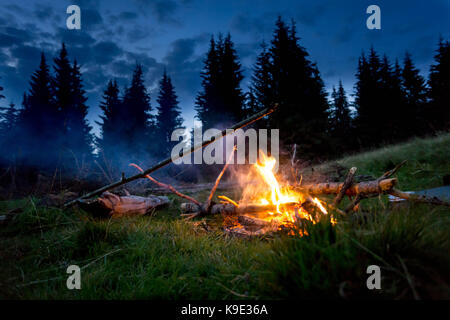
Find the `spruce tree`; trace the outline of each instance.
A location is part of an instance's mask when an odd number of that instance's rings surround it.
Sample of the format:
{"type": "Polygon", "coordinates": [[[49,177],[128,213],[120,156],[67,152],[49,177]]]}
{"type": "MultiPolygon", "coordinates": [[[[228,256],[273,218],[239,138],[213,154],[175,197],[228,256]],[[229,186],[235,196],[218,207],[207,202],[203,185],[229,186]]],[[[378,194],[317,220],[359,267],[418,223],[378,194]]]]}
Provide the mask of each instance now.
{"type": "MultiPolygon", "coordinates": [[[[71,116],[72,109],[71,106],[73,102],[72,87],[72,68],[68,57],[68,53],[65,44],[62,42],[62,46],[57,57],[54,60],[54,73],[53,86],[56,106],[59,113],[58,125],[57,130],[60,134],[60,140],[59,144],[63,149],[62,151],[67,158],[69,151],[70,146],[66,136],[70,130],[68,121],[71,116]]],[[[67,159],[62,160],[66,161],[67,159]]]]}
{"type": "Polygon", "coordinates": [[[201,74],[202,80],[202,89],[197,96],[195,109],[197,113],[196,118],[202,122],[204,129],[220,127],[223,128],[241,119],[244,114],[243,110],[244,96],[240,87],[240,83],[243,78],[240,64],[233,43],[229,34],[224,40],[220,34],[217,43],[212,36],[210,42],[210,46],[204,64],[204,68],[201,74]]]}
{"type": "Polygon", "coordinates": [[[327,113],[328,105],[322,79],[316,65],[309,60],[307,51],[299,43],[299,39],[296,32],[296,27],[294,23],[288,28],[279,16],[271,45],[270,51],[271,59],[271,86],[273,101],[279,104],[279,109],[269,117],[270,128],[280,128],[280,139],[288,144],[297,143],[301,154],[306,157],[325,156],[329,151],[327,132],[328,117],[327,113]]]}
{"type": "Polygon", "coordinates": [[[71,73],[71,84],[72,102],[69,108],[68,113],[67,125],[68,129],[67,134],[67,138],[70,144],[69,148],[73,150],[78,159],[90,162],[93,150],[93,139],[90,131],[92,128],[88,123],[86,118],[88,113],[88,108],[86,104],[87,98],[85,95],[85,91],[83,87],[80,67],[75,60],[72,66],[71,73]]]}
{"type": "Polygon", "coordinates": [[[159,137],[158,142],[160,146],[158,150],[160,157],[166,157],[170,156],[171,151],[174,145],[179,142],[171,142],[172,132],[176,129],[182,129],[183,120],[181,114],[178,104],[177,96],[173,87],[171,79],[164,70],[163,78],[160,80],[159,87],[159,94],[157,99],[158,105],[157,109],[156,122],[157,134],[159,137]]]}
{"type": "MultiPolygon", "coordinates": [[[[265,42],[261,43],[261,51],[258,56],[255,63],[251,80],[251,86],[249,92],[250,110],[252,114],[266,108],[272,107],[275,101],[274,100],[272,86],[272,72],[271,55],[265,42]]],[[[268,128],[268,119],[260,119],[255,125],[260,128],[268,128]]]]}
{"type": "Polygon", "coordinates": [[[379,127],[381,114],[379,109],[382,102],[381,91],[381,78],[380,73],[381,63],[378,55],[372,47],[368,59],[363,52],[359,60],[356,76],[355,91],[355,97],[354,106],[357,111],[357,116],[355,120],[356,132],[356,137],[360,147],[367,147],[378,144],[382,139],[382,134],[379,127]]]}
{"type": "Polygon", "coordinates": [[[450,42],[440,39],[439,44],[435,57],[435,63],[430,67],[429,84],[429,93],[430,103],[427,112],[427,119],[432,129],[436,131],[441,130],[448,130],[450,127],[450,50],[450,42]]]}
{"type": "Polygon", "coordinates": [[[404,115],[408,120],[408,126],[404,128],[410,135],[420,135],[426,133],[427,127],[425,119],[426,119],[426,112],[425,108],[427,101],[427,91],[425,79],[420,74],[418,69],[414,65],[410,54],[406,53],[404,58],[403,69],[401,73],[404,94],[406,115],[404,115]]]}
{"type": "Polygon", "coordinates": [[[90,162],[92,155],[92,143],[91,128],[88,123],[86,118],[88,110],[85,94],[82,83],[80,68],[75,60],[72,66],[69,60],[68,53],[64,42],[58,56],[54,60],[54,64],[55,76],[53,81],[55,101],[59,113],[57,131],[61,132],[59,144],[61,151],[61,164],[70,169],[79,169],[88,162],[90,162]]]}
{"type": "Polygon", "coordinates": [[[17,130],[18,112],[16,108],[14,103],[10,102],[9,107],[1,108],[0,109],[4,111],[0,115],[0,149],[5,150],[9,150],[9,152],[3,153],[0,156],[0,162],[10,162],[13,158],[15,156],[14,147],[12,147],[16,145],[17,134],[17,130]]]}
{"type": "Polygon", "coordinates": [[[154,134],[154,117],[151,113],[152,109],[150,103],[150,97],[144,84],[142,65],[137,64],[132,77],[131,85],[126,90],[123,99],[123,108],[121,108],[121,114],[122,122],[119,129],[125,147],[124,151],[129,155],[124,154],[129,160],[138,161],[145,161],[148,156],[155,153],[154,134]]]}
{"type": "Polygon", "coordinates": [[[100,157],[104,160],[107,160],[110,165],[117,166],[116,157],[124,147],[122,144],[122,136],[119,131],[123,126],[121,115],[122,102],[119,96],[119,89],[116,81],[110,80],[103,94],[103,100],[100,104],[100,108],[103,113],[100,117],[102,121],[100,122],[96,122],[100,127],[100,138],[96,139],[96,144],[99,150],[100,157]]]}
{"type": "Polygon", "coordinates": [[[240,84],[243,79],[241,65],[229,33],[222,42],[224,43],[219,45],[219,47],[224,47],[219,52],[221,75],[221,82],[219,85],[224,104],[224,111],[229,115],[231,123],[241,121],[244,115],[243,111],[244,95],[240,86],[240,84]]]}
{"type": "Polygon", "coordinates": [[[409,112],[405,109],[404,94],[402,89],[401,70],[397,60],[393,69],[386,55],[384,55],[380,67],[380,78],[381,82],[380,87],[379,102],[377,116],[378,123],[373,125],[378,127],[380,133],[379,135],[380,141],[392,143],[404,139],[409,136],[408,128],[409,126],[408,121],[405,117],[405,113],[409,112]]]}
{"type": "Polygon", "coordinates": [[[195,104],[196,118],[201,121],[204,128],[211,128],[219,121],[216,117],[214,110],[218,109],[218,96],[219,94],[217,84],[219,81],[219,58],[214,37],[212,36],[210,40],[210,44],[206,59],[205,60],[203,69],[201,73],[202,83],[202,91],[198,93],[195,104]]]}
{"type": "Polygon", "coordinates": [[[333,87],[331,96],[332,100],[330,106],[329,118],[330,124],[330,135],[334,141],[333,145],[335,149],[335,152],[341,152],[349,150],[352,146],[353,139],[352,135],[351,118],[349,105],[346,94],[341,81],[339,81],[338,91],[333,87]]]}
{"type": "Polygon", "coordinates": [[[36,165],[46,167],[53,166],[57,163],[58,157],[58,147],[61,132],[58,129],[61,125],[59,117],[59,113],[53,97],[53,93],[51,85],[52,80],[49,72],[49,68],[46,62],[45,56],[42,52],[40,64],[38,70],[34,72],[31,78],[29,93],[24,95],[23,107],[19,115],[18,123],[19,133],[17,139],[19,148],[18,153],[19,158],[26,164],[36,165]]]}

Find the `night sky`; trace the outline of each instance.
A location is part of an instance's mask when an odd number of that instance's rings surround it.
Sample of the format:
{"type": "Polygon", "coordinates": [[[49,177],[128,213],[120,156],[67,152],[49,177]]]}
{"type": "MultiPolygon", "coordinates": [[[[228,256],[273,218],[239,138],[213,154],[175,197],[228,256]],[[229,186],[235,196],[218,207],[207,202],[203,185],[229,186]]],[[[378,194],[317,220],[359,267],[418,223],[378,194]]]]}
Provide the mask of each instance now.
{"type": "Polygon", "coordinates": [[[39,64],[40,52],[44,51],[48,59],[52,59],[60,48],[62,40],[66,43],[71,59],[75,58],[82,66],[85,88],[88,93],[89,119],[97,134],[99,129],[93,122],[98,119],[100,97],[109,79],[116,78],[122,89],[128,84],[136,62],[144,65],[146,84],[150,90],[152,107],[156,107],[156,87],[165,67],[172,78],[180,101],[186,126],[191,127],[194,115],[193,109],[195,97],[200,88],[200,73],[211,34],[230,32],[241,60],[245,77],[241,87],[246,90],[261,40],[270,42],[276,19],[279,14],[288,22],[293,18],[296,22],[301,44],[308,50],[311,60],[317,63],[323,79],[328,90],[341,79],[350,98],[353,90],[357,60],[363,50],[367,51],[373,45],[378,52],[387,54],[392,61],[397,58],[402,61],[406,50],[411,53],[414,61],[424,76],[428,75],[440,34],[444,39],[450,39],[450,0],[369,1],[355,0],[340,1],[228,0],[224,1],[202,0],[150,0],[68,1],[24,0],[18,1],[0,0],[0,83],[5,89],[4,94],[7,99],[0,102],[2,106],[12,101],[20,106],[23,93],[28,87],[30,76],[39,64]],[[81,7],[81,30],[68,30],[66,26],[66,7],[72,3],[81,7]],[[376,3],[381,9],[381,30],[368,30],[366,26],[366,7],[376,3]]]}

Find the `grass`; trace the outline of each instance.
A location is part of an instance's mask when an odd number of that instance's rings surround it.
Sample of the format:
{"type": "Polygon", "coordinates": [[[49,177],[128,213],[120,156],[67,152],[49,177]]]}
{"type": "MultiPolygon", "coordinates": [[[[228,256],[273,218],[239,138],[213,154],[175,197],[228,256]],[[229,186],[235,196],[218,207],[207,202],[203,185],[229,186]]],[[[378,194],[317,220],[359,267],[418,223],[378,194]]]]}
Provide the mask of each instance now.
{"type": "MultiPolygon", "coordinates": [[[[64,210],[39,206],[39,199],[31,198],[0,202],[0,212],[7,212],[16,208],[24,208],[6,225],[0,226],[0,299],[225,299],[366,298],[397,299],[431,298],[448,299],[450,295],[449,283],[450,257],[450,213],[448,208],[423,205],[388,207],[385,197],[366,201],[362,206],[362,212],[339,220],[333,228],[326,217],[320,223],[307,226],[308,235],[300,238],[280,235],[249,240],[226,236],[219,230],[208,232],[192,223],[187,223],[178,217],[179,200],[171,196],[171,206],[147,216],[105,220],[95,219],[86,213],[77,209],[64,210]],[[372,264],[380,265],[382,274],[382,290],[368,290],[366,286],[366,267],[372,264]],[[66,285],[66,268],[73,263],[81,267],[82,290],[67,290],[66,285]]],[[[443,175],[449,173],[450,134],[428,139],[417,139],[410,142],[344,158],[337,162],[346,167],[357,166],[359,174],[378,176],[404,159],[408,159],[408,163],[398,174],[401,189],[408,190],[440,186],[443,175]]],[[[202,200],[206,193],[194,195],[202,200]]]]}

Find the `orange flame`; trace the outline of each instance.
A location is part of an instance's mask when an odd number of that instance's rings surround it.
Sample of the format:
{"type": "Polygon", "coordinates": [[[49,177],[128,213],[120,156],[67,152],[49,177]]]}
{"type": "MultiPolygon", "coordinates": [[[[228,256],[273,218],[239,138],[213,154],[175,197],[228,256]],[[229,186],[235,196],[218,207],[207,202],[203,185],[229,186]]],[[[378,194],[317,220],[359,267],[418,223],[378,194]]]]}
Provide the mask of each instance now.
{"type": "MultiPolygon", "coordinates": [[[[270,221],[274,221],[280,225],[293,223],[301,219],[306,219],[316,224],[315,220],[306,209],[302,206],[307,199],[311,199],[310,197],[301,193],[295,191],[290,188],[288,183],[283,183],[284,187],[280,185],[279,181],[275,175],[274,170],[276,163],[276,159],[266,155],[260,151],[260,159],[254,166],[253,178],[257,180],[250,180],[250,175],[241,176],[241,183],[244,187],[243,196],[238,205],[248,204],[271,205],[275,205],[275,210],[266,212],[266,215],[260,216],[258,218],[270,221]]],[[[324,215],[328,214],[324,204],[318,198],[313,198],[312,202],[320,211],[324,215]]]]}

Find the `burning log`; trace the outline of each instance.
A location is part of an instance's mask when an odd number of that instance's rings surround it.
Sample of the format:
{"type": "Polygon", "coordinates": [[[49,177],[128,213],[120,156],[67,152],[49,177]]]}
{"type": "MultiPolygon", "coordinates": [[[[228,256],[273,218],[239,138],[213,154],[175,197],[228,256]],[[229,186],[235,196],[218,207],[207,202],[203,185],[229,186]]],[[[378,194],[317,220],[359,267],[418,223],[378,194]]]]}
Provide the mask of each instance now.
{"type": "MultiPolygon", "coordinates": [[[[357,183],[349,187],[344,193],[349,196],[364,195],[372,195],[376,194],[387,193],[392,190],[397,182],[397,178],[388,178],[386,179],[369,181],[357,183]]],[[[328,182],[326,183],[322,183],[304,184],[300,186],[292,187],[295,191],[307,193],[311,195],[317,195],[338,194],[343,187],[345,183],[333,182],[328,182]]]]}
{"type": "Polygon", "coordinates": [[[168,197],[162,196],[151,196],[147,197],[133,196],[118,196],[109,192],[105,192],[98,198],[94,200],[85,200],[79,202],[81,208],[96,215],[100,215],[116,217],[126,216],[143,215],[157,208],[165,205],[169,203],[168,197]]]}
{"type": "MultiPolygon", "coordinates": [[[[236,215],[240,215],[248,213],[258,213],[273,212],[277,211],[277,206],[273,204],[262,205],[260,204],[248,204],[236,206],[230,203],[218,204],[212,204],[209,210],[205,210],[207,206],[199,206],[192,203],[182,203],[180,209],[181,207],[182,214],[195,214],[196,216],[200,216],[210,214],[236,215]]],[[[280,209],[294,210],[295,207],[300,207],[301,203],[293,202],[291,203],[280,204],[280,209]]]]}

